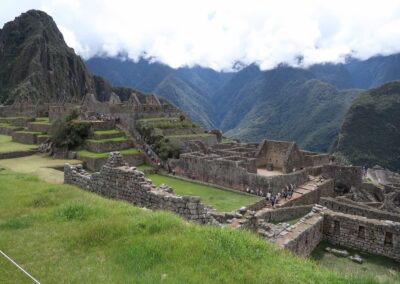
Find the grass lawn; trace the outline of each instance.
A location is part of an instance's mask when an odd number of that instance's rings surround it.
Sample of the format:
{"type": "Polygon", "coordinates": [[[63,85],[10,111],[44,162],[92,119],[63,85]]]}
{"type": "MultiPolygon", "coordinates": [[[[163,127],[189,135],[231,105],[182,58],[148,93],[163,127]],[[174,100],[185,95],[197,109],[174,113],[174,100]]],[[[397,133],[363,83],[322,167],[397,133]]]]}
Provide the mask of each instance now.
{"type": "Polygon", "coordinates": [[[25,151],[35,149],[37,149],[37,145],[33,144],[24,144],[12,141],[12,137],[7,135],[0,135],[0,153],[8,152],[21,151],[25,151]]]}
{"type": "Polygon", "coordinates": [[[313,252],[311,257],[323,266],[327,267],[336,271],[346,273],[353,273],[358,275],[362,275],[370,277],[380,281],[387,281],[391,283],[400,283],[400,267],[399,263],[386,257],[368,254],[345,248],[338,247],[328,243],[329,242],[321,242],[313,252]],[[350,260],[351,259],[336,256],[324,250],[327,247],[345,249],[352,254],[357,253],[364,259],[364,264],[358,264],[350,260]]]}
{"type": "Polygon", "coordinates": [[[25,130],[21,131],[17,131],[16,133],[20,133],[31,134],[35,134],[39,135],[43,133],[42,132],[30,131],[25,130]]]}
{"type": "Polygon", "coordinates": [[[113,129],[111,130],[99,130],[93,132],[96,134],[117,134],[121,133],[119,129],[113,129]]]}
{"type": "Polygon", "coordinates": [[[143,118],[138,120],[138,122],[142,122],[159,121],[180,121],[179,117],[150,117],[146,118],[143,118]]]}
{"type": "MultiPolygon", "coordinates": [[[[0,174],[0,248],[42,283],[239,283],[376,283],[371,280],[356,278],[340,273],[332,272],[311,261],[293,255],[268,244],[263,240],[248,232],[232,229],[191,224],[167,212],[155,212],[138,208],[125,202],[107,199],[71,186],[46,183],[31,175],[2,170],[0,174]]],[[[0,283],[9,284],[30,283],[3,261],[0,264],[0,283]]]]}
{"type": "Polygon", "coordinates": [[[44,122],[49,122],[49,117],[38,117],[34,120],[44,122]]]}
{"type": "Polygon", "coordinates": [[[33,121],[35,122],[31,122],[31,124],[41,124],[50,125],[52,124],[48,121],[33,121]]]}
{"type": "Polygon", "coordinates": [[[213,134],[203,133],[199,133],[197,134],[187,134],[177,135],[173,135],[165,136],[168,138],[187,138],[204,137],[213,136],[213,134]]]}
{"type": "Polygon", "coordinates": [[[62,171],[57,170],[52,167],[62,167],[66,163],[82,163],[77,160],[54,159],[45,155],[36,154],[36,155],[18,158],[0,160],[0,167],[12,170],[17,172],[26,173],[32,174],[38,176],[42,180],[49,182],[56,183],[63,183],[64,176],[62,171]]]}
{"type": "Polygon", "coordinates": [[[115,142],[124,141],[128,140],[128,138],[124,136],[120,136],[122,137],[109,138],[105,139],[88,139],[85,141],[89,142],[100,143],[115,142]]]}
{"type": "MultiPolygon", "coordinates": [[[[92,152],[87,150],[81,150],[77,151],[77,153],[82,156],[94,158],[102,158],[107,157],[109,156],[109,152],[101,153],[92,152]]],[[[134,148],[128,148],[130,149],[119,150],[117,151],[123,155],[128,155],[137,154],[141,152],[138,149],[134,148]]]]}
{"type": "Polygon", "coordinates": [[[135,167],[140,171],[149,170],[153,169],[153,167],[149,165],[145,164],[140,165],[135,167]]]}
{"type": "Polygon", "coordinates": [[[21,129],[22,127],[10,125],[9,123],[0,123],[0,127],[14,129],[21,129]]]}
{"type": "Polygon", "coordinates": [[[174,192],[179,195],[186,195],[199,196],[203,203],[211,205],[219,211],[231,211],[239,208],[253,203],[261,199],[260,197],[243,194],[220,189],[215,187],[203,185],[169,177],[161,175],[156,174],[147,176],[152,180],[154,184],[159,185],[163,183],[173,188],[174,192]]]}

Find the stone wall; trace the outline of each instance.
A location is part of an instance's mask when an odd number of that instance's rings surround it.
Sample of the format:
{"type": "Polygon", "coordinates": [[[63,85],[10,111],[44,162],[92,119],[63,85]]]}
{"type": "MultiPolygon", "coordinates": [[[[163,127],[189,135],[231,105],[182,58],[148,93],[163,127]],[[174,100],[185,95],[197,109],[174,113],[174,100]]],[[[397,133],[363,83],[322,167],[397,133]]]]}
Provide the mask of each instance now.
{"type": "Polygon", "coordinates": [[[334,211],[340,212],[348,214],[362,216],[373,219],[385,220],[389,220],[397,222],[400,222],[400,215],[398,214],[387,212],[373,208],[366,208],[359,206],[356,204],[345,203],[333,198],[326,197],[320,199],[320,204],[334,211]]]}
{"type": "Polygon", "coordinates": [[[24,129],[21,127],[4,127],[0,126],[0,134],[4,135],[8,135],[11,136],[14,131],[18,131],[24,129]]]}
{"type": "Polygon", "coordinates": [[[69,113],[74,109],[79,109],[79,106],[76,104],[72,104],[66,103],[68,104],[50,105],[49,108],[48,112],[49,120],[52,122],[63,117],[69,113]]]}
{"type": "Polygon", "coordinates": [[[37,138],[37,144],[40,145],[40,144],[49,142],[49,141],[51,137],[50,135],[38,135],[37,138]]]}
{"type": "Polygon", "coordinates": [[[312,212],[307,214],[303,219],[293,226],[289,227],[290,231],[285,232],[281,234],[281,238],[278,242],[282,242],[280,245],[298,255],[306,257],[313,251],[323,238],[324,216],[316,212],[312,212]]]}
{"type": "MultiPolygon", "coordinates": [[[[100,158],[95,158],[83,156],[78,155],[77,153],[77,159],[83,162],[84,162],[85,167],[92,171],[99,171],[103,165],[107,162],[108,157],[100,158]]],[[[128,155],[124,155],[124,160],[131,166],[135,166],[140,165],[144,163],[144,156],[141,152],[137,154],[128,155]]]]}
{"type": "Polygon", "coordinates": [[[314,205],[305,205],[303,206],[298,206],[283,208],[278,208],[272,209],[272,208],[264,210],[261,211],[256,214],[256,217],[262,219],[267,222],[272,223],[278,222],[282,222],[299,218],[304,216],[310,212],[314,205]]]}
{"type": "Polygon", "coordinates": [[[40,132],[46,132],[46,133],[50,131],[51,125],[52,124],[40,123],[31,122],[29,123],[28,124],[28,129],[29,131],[40,132]]]}
{"type": "Polygon", "coordinates": [[[325,240],[333,244],[366,252],[385,256],[395,260],[400,261],[400,223],[391,221],[385,221],[341,213],[332,211],[319,205],[315,205],[310,213],[305,216],[297,223],[287,228],[283,231],[275,238],[274,242],[283,247],[301,256],[308,256],[321,240],[325,240]]]}
{"type": "Polygon", "coordinates": [[[27,150],[25,151],[20,151],[8,152],[0,153],[0,159],[7,159],[23,157],[32,155],[36,153],[38,151],[36,150],[27,150]]]}
{"type": "Polygon", "coordinates": [[[85,146],[89,151],[99,153],[109,152],[116,151],[124,149],[127,149],[133,146],[133,142],[131,140],[115,141],[102,142],[98,142],[87,140],[86,139],[85,146]]]}
{"type": "Polygon", "coordinates": [[[210,147],[214,145],[218,142],[217,140],[217,136],[213,134],[205,134],[201,136],[191,136],[183,137],[177,136],[179,137],[171,136],[166,136],[166,138],[168,138],[176,143],[184,144],[194,140],[202,142],[205,146],[210,147]]]}
{"type": "Polygon", "coordinates": [[[64,170],[64,182],[76,185],[82,188],[107,197],[125,200],[136,205],[148,208],[155,209],[167,210],[177,214],[189,220],[200,223],[211,223],[213,220],[208,211],[208,208],[201,203],[199,197],[185,196],[179,196],[165,191],[161,188],[155,187],[150,180],[146,179],[143,173],[128,166],[124,166],[125,163],[122,156],[118,154],[112,154],[107,162],[101,169],[99,173],[88,175],[81,169],[81,166],[74,166],[66,164],[64,170]]]}
{"type": "Polygon", "coordinates": [[[272,165],[273,170],[280,170],[286,173],[291,172],[293,168],[293,164],[297,163],[298,159],[302,160],[300,156],[296,155],[295,151],[293,151],[294,157],[291,157],[293,148],[294,142],[281,141],[267,140],[263,140],[260,144],[255,155],[257,159],[257,166],[259,167],[268,165],[272,165]],[[291,161],[291,166],[287,165],[288,159],[289,157],[291,161]],[[288,168],[291,167],[291,169],[288,168]]]}
{"type": "Polygon", "coordinates": [[[12,133],[12,140],[20,143],[29,144],[36,144],[37,142],[37,137],[38,133],[34,133],[18,131],[12,133]]]}
{"type": "Polygon", "coordinates": [[[90,130],[92,131],[111,130],[115,128],[115,120],[103,120],[105,121],[95,120],[92,121],[88,120],[78,120],[77,123],[90,125],[90,130]]]}
{"type": "Polygon", "coordinates": [[[87,94],[84,98],[82,106],[82,110],[86,112],[99,113],[109,115],[122,120],[130,116],[135,118],[144,117],[166,117],[178,116],[183,113],[178,109],[170,105],[157,103],[153,100],[143,104],[138,101],[134,104],[130,103],[130,101],[121,103],[99,102],[93,94],[87,94]]]}
{"type": "Polygon", "coordinates": [[[353,186],[358,189],[361,187],[362,181],[362,171],[361,167],[335,165],[324,165],[322,168],[322,176],[326,178],[331,178],[335,180],[335,187],[347,187],[349,190],[353,186]]]}
{"type": "Polygon", "coordinates": [[[270,192],[275,194],[281,191],[281,189],[289,184],[302,184],[308,180],[309,169],[307,169],[284,175],[270,176],[264,176],[249,172],[245,167],[248,167],[247,162],[240,160],[230,160],[227,157],[221,158],[218,155],[214,160],[213,155],[206,155],[202,156],[199,154],[187,153],[189,154],[182,154],[179,160],[171,160],[171,167],[175,169],[176,174],[209,183],[220,185],[242,191],[245,191],[248,186],[254,190],[260,190],[264,193],[270,192]]]}
{"type": "Polygon", "coordinates": [[[344,214],[327,210],[324,213],[324,239],[334,244],[367,252],[385,256],[400,261],[400,223],[396,222],[372,219],[368,219],[364,217],[344,214]]]}
{"type": "Polygon", "coordinates": [[[164,136],[177,135],[184,135],[197,134],[204,133],[204,130],[200,128],[174,128],[170,129],[162,129],[162,130],[164,136]]]}
{"type": "Polygon", "coordinates": [[[9,124],[13,126],[23,127],[27,126],[28,123],[34,121],[34,118],[32,117],[16,117],[14,118],[8,118],[6,119],[9,124]]]}
{"type": "Polygon", "coordinates": [[[315,204],[319,203],[320,198],[323,197],[330,197],[334,195],[334,181],[333,179],[329,179],[325,181],[318,185],[316,189],[306,193],[299,197],[291,200],[287,202],[284,206],[286,207],[315,204]]]}
{"type": "Polygon", "coordinates": [[[303,162],[305,167],[314,167],[329,164],[330,160],[331,160],[331,156],[327,154],[317,154],[310,152],[306,151],[302,151],[303,155],[303,162]]]}
{"type": "Polygon", "coordinates": [[[43,103],[36,105],[31,104],[27,103],[15,103],[12,105],[0,106],[0,116],[5,116],[3,117],[12,116],[29,116],[34,117],[39,116],[47,116],[49,109],[49,104],[43,103]]]}

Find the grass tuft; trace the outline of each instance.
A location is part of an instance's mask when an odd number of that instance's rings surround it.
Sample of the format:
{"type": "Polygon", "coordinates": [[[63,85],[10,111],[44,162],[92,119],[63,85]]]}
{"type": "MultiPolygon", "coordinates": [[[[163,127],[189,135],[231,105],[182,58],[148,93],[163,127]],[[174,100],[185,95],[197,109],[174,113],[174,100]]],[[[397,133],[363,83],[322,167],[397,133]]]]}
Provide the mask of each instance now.
{"type": "Polygon", "coordinates": [[[78,220],[82,221],[87,219],[90,215],[93,215],[95,210],[94,209],[91,205],[84,202],[78,201],[71,201],[63,205],[56,212],[56,216],[59,218],[69,221],[74,220],[78,220]]]}
{"type": "Polygon", "coordinates": [[[11,230],[24,229],[30,227],[32,223],[32,218],[31,220],[30,216],[23,216],[19,217],[16,217],[9,219],[3,223],[0,223],[0,229],[6,229],[11,230]]]}

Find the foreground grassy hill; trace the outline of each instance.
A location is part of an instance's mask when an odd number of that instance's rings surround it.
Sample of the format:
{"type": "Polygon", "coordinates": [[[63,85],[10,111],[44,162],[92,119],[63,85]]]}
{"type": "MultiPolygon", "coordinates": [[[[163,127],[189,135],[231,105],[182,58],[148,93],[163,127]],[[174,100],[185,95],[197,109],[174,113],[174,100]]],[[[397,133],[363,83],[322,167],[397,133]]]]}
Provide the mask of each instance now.
{"type": "Polygon", "coordinates": [[[355,164],[373,166],[377,164],[392,170],[400,170],[400,81],[394,81],[362,93],[353,103],[345,117],[340,133],[336,152],[345,156],[351,162],[355,164]]]}
{"type": "MultiPolygon", "coordinates": [[[[319,266],[311,261],[294,256],[269,244],[249,233],[230,229],[190,224],[177,217],[165,212],[155,212],[135,207],[125,202],[109,200],[68,185],[59,185],[42,182],[33,176],[5,170],[0,170],[0,248],[14,259],[43,283],[240,283],[375,283],[371,280],[337,274],[319,266]]],[[[8,265],[0,265],[0,283],[29,283],[8,265]]]]}

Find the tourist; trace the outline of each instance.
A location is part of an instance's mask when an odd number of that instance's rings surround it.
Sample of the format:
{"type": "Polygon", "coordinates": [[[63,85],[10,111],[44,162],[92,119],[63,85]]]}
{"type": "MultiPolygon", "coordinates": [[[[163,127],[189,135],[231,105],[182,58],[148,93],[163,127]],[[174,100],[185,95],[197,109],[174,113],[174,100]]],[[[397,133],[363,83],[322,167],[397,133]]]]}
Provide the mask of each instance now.
{"type": "Polygon", "coordinates": [[[288,193],[286,189],[283,189],[283,191],[282,195],[285,200],[287,199],[287,195],[288,193]]]}
{"type": "Polygon", "coordinates": [[[271,195],[271,199],[270,197],[272,207],[274,207],[275,203],[275,199],[274,195],[271,195]]]}
{"type": "Polygon", "coordinates": [[[266,196],[266,199],[269,200],[271,199],[271,192],[268,192],[266,196]]]}
{"type": "Polygon", "coordinates": [[[288,194],[289,199],[291,199],[294,192],[294,188],[292,184],[291,183],[290,188],[288,194]]]}
{"type": "Polygon", "coordinates": [[[279,191],[276,197],[276,204],[280,203],[279,202],[280,196],[281,198],[281,194],[279,191]]]}
{"type": "Polygon", "coordinates": [[[250,193],[250,189],[248,185],[246,188],[246,192],[249,193],[250,193]]]}

